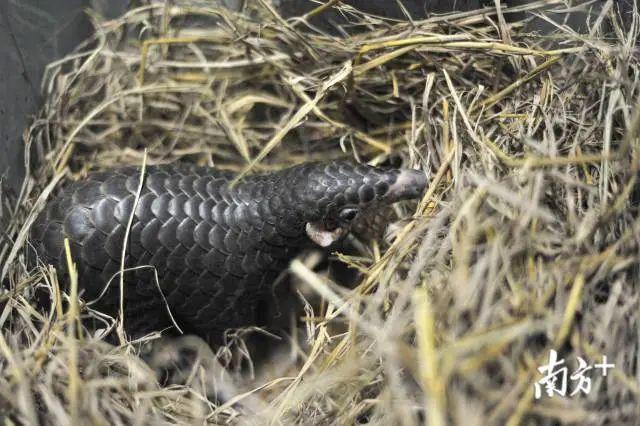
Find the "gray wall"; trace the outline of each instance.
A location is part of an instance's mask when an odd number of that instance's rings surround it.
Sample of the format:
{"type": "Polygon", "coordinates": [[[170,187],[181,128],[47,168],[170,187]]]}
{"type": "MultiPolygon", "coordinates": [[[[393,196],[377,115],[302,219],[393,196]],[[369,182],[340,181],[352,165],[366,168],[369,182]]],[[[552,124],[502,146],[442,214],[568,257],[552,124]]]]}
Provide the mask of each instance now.
{"type": "Polygon", "coordinates": [[[63,56],[90,34],[91,25],[83,9],[90,6],[97,6],[98,10],[107,10],[114,15],[123,10],[128,0],[102,0],[108,7],[90,0],[0,0],[0,179],[7,183],[7,187],[17,190],[24,175],[24,163],[22,133],[40,106],[40,84],[45,66],[50,62],[63,56]]]}

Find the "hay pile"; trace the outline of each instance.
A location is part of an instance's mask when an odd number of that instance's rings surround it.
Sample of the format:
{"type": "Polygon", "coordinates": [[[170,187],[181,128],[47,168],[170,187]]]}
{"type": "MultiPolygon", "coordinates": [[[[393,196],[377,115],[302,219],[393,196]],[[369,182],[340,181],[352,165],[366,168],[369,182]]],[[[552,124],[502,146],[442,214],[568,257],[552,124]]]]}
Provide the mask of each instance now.
{"type": "MultiPolygon", "coordinates": [[[[26,136],[32,153],[46,159],[28,178],[8,234],[12,243],[0,246],[0,264],[8,286],[0,298],[0,418],[29,423],[156,423],[238,422],[420,424],[517,424],[523,421],[592,424],[631,424],[640,416],[638,226],[638,98],[640,67],[635,49],[639,18],[623,28],[611,1],[591,24],[588,36],[559,25],[555,36],[526,35],[523,22],[508,22],[494,9],[403,23],[388,21],[339,6],[358,31],[341,39],[312,31],[303,19],[284,21],[266,1],[255,1],[242,15],[210,6],[208,2],[183,0],[170,5],[160,2],[134,9],[119,19],[98,24],[95,37],[70,56],[50,66],[45,81],[46,105],[26,136]],[[303,295],[323,301],[311,304],[286,347],[252,369],[219,368],[245,349],[240,342],[215,354],[192,339],[183,339],[182,348],[198,348],[195,363],[169,385],[161,385],[153,368],[161,357],[176,361],[177,343],[142,360],[138,342],[115,348],[82,330],[77,320],[87,309],[59,303],[43,314],[33,309],[29,297],[35,284],[58,292],[56,273],[44,267],[28,268],[25,247],[27,227],[52,191],[88,171],[126,164],[141,165],[146,152],[147,164],[186,160],[242,172],[280,168],[303,160],[351,157],[374,164],[400,164],[423,169],[432,182],[420,203],[399,205],[388,220],[395,223],[386,239],[362,242],[359,256],[334,255],[364,273],[351,289],[336,286],[310,267],[314,256],[295,260],[290,269],[303,295]],[[593,366],[605,355],[616,367],[605,377],[594,372],[589,395],[534,399],[534,386],[552,348],[575,370],[579,356],[593,366]]],[[[532,2],[517,10],[533,12],[549,2],[532,2]]]]}

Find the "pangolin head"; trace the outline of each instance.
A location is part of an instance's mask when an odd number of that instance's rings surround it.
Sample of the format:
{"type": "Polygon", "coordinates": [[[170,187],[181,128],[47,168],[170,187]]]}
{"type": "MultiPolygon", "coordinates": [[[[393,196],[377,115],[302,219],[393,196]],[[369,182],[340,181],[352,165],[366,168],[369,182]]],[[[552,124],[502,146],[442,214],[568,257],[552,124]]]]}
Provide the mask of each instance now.
{"type": "Polygon", "coordinates": [[[293,209],[289,218],[299,226],[303,226],[309,238],[322,247],[327,247],[345,235],[349,230],[351,225],[362,215],[373,209],[399,201],[418,198],[424,192],[427,182],[425,174],[417,170],[403,169],[386,169],[348,161],[306,163],[284,170],[282,176],[283,196],[290,202],[286,203],[293,209]]]}

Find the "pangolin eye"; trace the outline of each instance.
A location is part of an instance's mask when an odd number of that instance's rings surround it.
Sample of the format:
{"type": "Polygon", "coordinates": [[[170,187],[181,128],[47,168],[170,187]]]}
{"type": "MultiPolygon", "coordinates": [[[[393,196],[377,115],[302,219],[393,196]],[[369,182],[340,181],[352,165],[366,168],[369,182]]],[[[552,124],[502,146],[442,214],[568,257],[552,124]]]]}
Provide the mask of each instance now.
{"type": "Polygon", "coordinates": [[[359,211],[357,208],[346,208],[342,210],[341,210],[339,214],[339,217],[341,221],[346,222],[350,222],[355,219],[359,211]]]}

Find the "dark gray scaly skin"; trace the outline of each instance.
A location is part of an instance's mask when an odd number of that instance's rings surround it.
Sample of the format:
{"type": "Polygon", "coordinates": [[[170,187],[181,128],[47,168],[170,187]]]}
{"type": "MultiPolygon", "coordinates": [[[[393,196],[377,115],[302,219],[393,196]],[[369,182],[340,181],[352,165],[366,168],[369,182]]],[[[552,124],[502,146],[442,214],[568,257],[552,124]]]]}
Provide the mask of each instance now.
{"type": "MultiPolygon", "coordinates": [[[[406,170],[387,170],[345,161],[322,163],[306,163],[272,173],[249,175],[231,188],[232,174],[213,169],[181,164],[148,167],[130,231],[124,268],[148,265],[155,267],[162,292],[177,323],[184,331],[194,333],[211,340],[219,340],[225,330],[253,324],[256,304],[300,250],[313,244],[309,236],[325,247],[342,236],[358,212],[397,201],[419,197],[427,182],[421,172],[406,170]]],[[[108,281],[116,276],[95,305],[100,310],[115,316],[119,307],[119,271],[126,228],[132,212],[140,177],[140,168],[126,167],[92,174],[85,179],[71,184],[47,205],[32,227],[30,238],[41,260],[65,272],[64,237],[69,238],[72,256],[77,265],[82,296],[85,301],[92,301],[100,296],[108,281]]],[[[128,333],[135,336],[171,327],[172,323],[155,281],[152,268],[142,268],[125,274],[125,327],[128,333]]]]}

